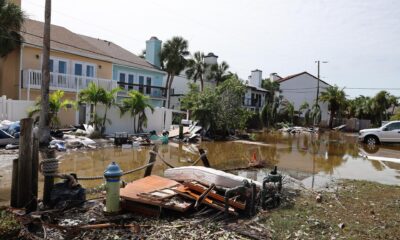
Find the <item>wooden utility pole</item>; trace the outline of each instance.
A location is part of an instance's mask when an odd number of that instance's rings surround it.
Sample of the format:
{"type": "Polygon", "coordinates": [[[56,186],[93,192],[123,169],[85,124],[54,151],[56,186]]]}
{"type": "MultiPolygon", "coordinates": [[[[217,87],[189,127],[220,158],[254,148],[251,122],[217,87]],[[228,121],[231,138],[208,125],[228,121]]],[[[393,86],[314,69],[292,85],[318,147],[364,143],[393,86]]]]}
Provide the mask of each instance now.
{"type": "Polygon", "coordinates": [[[44,29],[42,57],[42,71],[41,94],[41,107],[39,123],[39,145],[48,147],[47,146],[50,140],[50,130],[49,107],[49,95],[50,73],[49,69],[50,59],[50,37],[51,15],[51,0],[46,0],[45,5],[45,18],[44,29]]]}

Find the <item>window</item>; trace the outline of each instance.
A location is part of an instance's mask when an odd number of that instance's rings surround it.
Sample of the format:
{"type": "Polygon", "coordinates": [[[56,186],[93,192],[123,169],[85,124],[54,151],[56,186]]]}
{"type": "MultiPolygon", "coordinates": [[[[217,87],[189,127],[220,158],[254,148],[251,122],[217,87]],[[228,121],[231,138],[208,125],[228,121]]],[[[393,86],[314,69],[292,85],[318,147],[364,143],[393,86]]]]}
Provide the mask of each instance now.
{"type": "Polygon", "coordinates": [[[52,72],[53,72],[53,70],[54,60],[52,59],[50,59],[49,64],[49,71],[52,72]]]}
{"type": "Polygon", "coordinates": [[[86,65],[86,76],[89,77],[95,77],[94,68],[94,66],[92,65],[86,65]]]}
{"type": "Polygon", "coordinates": [[[146,94],[151,94],[151,79],[152,78],[148,77],[146,79],[146,86],[147,84],[146,90],[146,94]]]}
{"type": "Polygon", "coordinates": [[[78,63],[75,63],[74,66],[74,75],[80,76],[84,75],[83,74],[82,64],[78,63]]]}
{"type": "Polygon", "coordinates": [[[67,74],[67,62],[65,61],[58,61],[58,73],[67,74]]]}
{"type": "Polygon", "coordinates": [[[118,85],[122,88],[125,88],[125,83],[124,85],[125,81],[125,75],[126,77],[125,73],[119,73],[119,80],[120,84],[118,85]]]}
{"type": "Polygon", "coordinates": [[[144,89],[144,85],[143,87],[144,83],[144,77],[143,76],[139,76],[139,92],[143,93],[144,89]]]}
{"type": "Polygon", "coordinates": [[[128,89],[131,90],[133,89],[134,77],[134,75],[130,74],[128,76],[128,80],[129,86],[128,84],[128,89]]]}
{"type": "Polygon", "coordinates": [[[386,126],[387,131],[398,130],[400,130],[400,122],[396,122],[398,123],[394,123],[387,125],[389,126],[386,126]]]}

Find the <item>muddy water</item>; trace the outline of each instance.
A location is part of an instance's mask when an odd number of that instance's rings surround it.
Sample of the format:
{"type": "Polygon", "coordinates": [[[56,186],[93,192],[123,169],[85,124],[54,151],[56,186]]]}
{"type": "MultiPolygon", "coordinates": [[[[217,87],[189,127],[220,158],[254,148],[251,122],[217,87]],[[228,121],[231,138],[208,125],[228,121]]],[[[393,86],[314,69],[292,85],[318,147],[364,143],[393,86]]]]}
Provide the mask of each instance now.
{"type": "MultiPolygon", "coordinates": [[[[255,142],[240,141],[228,142],[205,142],[195,145],[187,145],[175,143],[159,146],[159,155],[166,161],[175,166],[184,166],[189,165],[199,157],[198,148],[203,148],[207,150],[210,163],[214,168],[226,170],[238,169],[247,167],[249,161],[254,155],[266,163],[266,169],[250,170],[242,170],[234,171],[240,175],[261,181],[270,168],[276,165],[287,174],[300,180],[311,187],[324,185],[327,179],[337,179],[341,178],[367,180],[390,184],[400,185],[400,164],[386,161],[365,160],[359,153],[392,158],[400,158],[400,146],[382,146],[373,148],[357,144],[357,136],[333,132],[329,132],[317,135],[307,134],[292,135],[276,133],[272,134],[258,134],[255,142]]],[[[107,148],[98,150],[78,151],[71,151],[61,154],[60,172],[66,173],[73,172],[80,176],[95,176],[102,175],[104,170],[110,162],[116,161],[125,171],[139,167],[147,163],[151,148],[144,147],[136,149],[107,148]]],[[[11,165],[8,160],[1,160],[0,195],[0,204],[6,204],[9,198],[11,165]]],[[[153,169],[154,174],[162,175],[167,166],[158,160],[153,169]]],[[[82,185],[88,188],[95,187],[102,183],[102,179],[94,181],[81,181],[82,185]]],[[[125,176],[123,180],[130,181],[139,178],[143,175],[143,171],[125,176]]],[[[41,178],[40,186],[44,185],[41,178]]]]}

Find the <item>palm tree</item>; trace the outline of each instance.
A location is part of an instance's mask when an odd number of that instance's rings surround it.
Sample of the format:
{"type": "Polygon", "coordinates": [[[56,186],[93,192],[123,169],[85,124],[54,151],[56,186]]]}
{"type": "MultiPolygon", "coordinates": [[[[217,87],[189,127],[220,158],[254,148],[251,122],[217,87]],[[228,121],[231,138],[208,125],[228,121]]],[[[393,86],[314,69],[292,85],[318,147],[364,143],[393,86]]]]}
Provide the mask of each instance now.
{"type": "Polygon", "coordinates": [[[200,90],[203,91],[204,87],[204,75],[208,66],[204,61],[204,53],[199,51],[194,53],[193,58],[189,59],[187,63],[188,70],[187,68],[186,73],[186,74],[189,79],[193,79],[194,83],[195,82],[200,79],[200,90]]]}
{"type": "Polygon", "coordinates": [[[396,107],[398,107],[400,104],[398,100],[399,100],[399,97],[393,96],[395,95],[390,95],[388,99],[388,101],[390,105],[392,108],[391,115],[393,115],[396,107]]]}
{"type": "Polygon", "coordinates": [[[304,114],[304,118],[305,122],[304,120],[305,125],[308,125],[309,123],[310,107],[308,102],[306,101],[305,101],[300,105],[299,110],[299,119],[303,113],[303,111],[305,111],[304,114]]]}
{"type": "MultiPolygon", "coordinates": [[[[50,120],[50,128],[54,128],[60,125],[60,121],[58,117],[58,113],[63,109],[65,110],[71,107],[76,108],[76,103],[73,101],[67,99],[63,100],[64,95],[64,91],[60,90],[57,90],[49,95],[49,108],[48,117],[50,120]]],[[[35,106],[31,109],[29,111],[28,116],[31,117],[36,116],[40,113],[41,109],[41,101],[40,99],[36,101],[35,106]]]]}
{"type": "Polygon", "coordinates": [[[181,71],[185,69],[187,62],[188,61],[184,58],[189,55],[188,48],[188,44],[187,40],[186,40],[181,37],[173,37],[173,38],[165,42],[162,48],[160,56],[161,60],[161,66],[163,70],[167,72],[167,79],[166,83],[167,93],[167,103],[166,105],[168,109],[170,106],[170,91],[175,75],[179,75],[181,71]]]}
{"type": "Polygon", "coordinates": [[[313,124],[316,125],[318,125],[320,123],[321,119],[321,110],[319,104],[314,104],[312,108],[311,109],[310,116],[311,114],[311,119],[313,120],[313,124]]]}
{"type": "Polygon", "coordinates": [[[130,112],[131,116],[133,119],[133,128],[134,132],[142,131],[143,130],[142,126],[147,124],[147,117],[145,113],[145,109],[148,108],[152,111],[155,109],[148,103],[149,97],[142,94],[138,91],[136,90],[132,90],[128,92],[128,97],[123,99],[122,100],[120,105],[119,105],[122,117],[126,112],[130,112]],[[138,115],[138,123],[136,126],[136,118],[138,115]]]}
{"type": "Polygon", "coordinates": [[[289,100],[285,100],[282,102],[282,106],[283,108],[281,110],[286,113],[289,118],[291,123],[293,124],[294,113],[295,109],[294,108],[294,104],[288,101],[289,100]]]}
{"type": "Polygon", "coordinates": [[[101,132],[104,134],[106,121],[107,121],[111,124],[110,120],[107,120],[107,113],[109,108],[116,104],[116,94],[122,89],[118,88],[115,88],[110,91],[104,91],[104,93],[102,97],[101,102],[105,107],[104,116],[102,120],[103,120],[101,128],[101,132]]]}
{"type": "Polygon", "coordinates": [[[4,57],[9,53],[20,46],[22,40],[22,36],[20,34],[20,30],[23,24],[25,16],[20,7],[15,4],[10,2],[6,0],[0,0],[0,47],[1,45],[0,52],[0,58],[4,57]]]}
{"type": "Polygon", "coordinates": [[[208,79],[214,79],[216,82],[216,86],[220,85],[218,84],[223,82],[230,77],[230,73],[228,71],[229,67],[228,63],[224,61],[219,64],[215,64],[211,66],[211,71],[208,77],[208,79]]]}
{"type": "Polygon", "coordinates": [[[328,103],[328,108],[330,112],[330,114],[329,127],[332,128],[333,126],[333,120],[336,115],[338,112],[344,105],[346,101],[346,95],[343,89],[339,89],[339,87],[335,85],[336,86],[331,86],[326,89],[326,91],[322,92],[320,98],[322,102],[328,103]]]}
{"type": "Polygon", "coordinates": [[[106,92],[103,88],[92,82],[90,82],[87,88],[82,90],[79,94],[79,103],[83,103],[90,104],[90,119],[89,124],[94,124],[94,128],[97,130],[98,119],[96,114],[96,110],[97,104],[102,102],[105,98],[106,92]]]}
{"type": "Polygon", "coordinates": [[[379,113],[379,124],[381,124],[384,115],[386,116],[386,120],[388,119],[387,112],[388,107],[390,106],[389,101],[389,93],[385,91],[379,91],[374,98],[377,104],[379,113]]]}
{"type": "Polygon", "coordinates": [[[42,61],[42,71],[41,94],[41,109],[39,123],[39,144],[42,146],[47,146],[50,140],[50,119],[48,118],[49,106],[49,97],[50,75],[50,68],[49,70],[50,62],[50,37],[51,15],[51,0],[46,0],[45,5],[45,13],[44,34],[43,38],[42,61]]]}

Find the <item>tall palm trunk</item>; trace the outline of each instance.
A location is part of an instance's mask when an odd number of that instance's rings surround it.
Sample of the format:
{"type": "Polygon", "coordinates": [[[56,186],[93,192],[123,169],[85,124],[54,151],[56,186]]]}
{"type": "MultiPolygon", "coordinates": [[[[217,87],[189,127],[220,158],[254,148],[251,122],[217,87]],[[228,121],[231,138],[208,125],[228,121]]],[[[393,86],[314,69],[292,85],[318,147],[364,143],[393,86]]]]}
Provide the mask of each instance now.
{"type": "Polygon", "coordinates": [[[107,117],[108,106],[106,104],[105,106],[105,110],[103,119],[102,123],[102,127],[101,132],[103,134],[105,130],[105,126],[107,117]]]}
{"type": "Polygon", "coordinates": [[[165,88],[166,86],[166,95],[167,93],[166,99],[167,97],[165,107],[168,108],[169,104],[169,94],[170,96],[169,88],[170,76],[171,76],[168,72],[165,88]]]}
{"type": "Polygon", "coordinates": [[[44,26],[43,49],[42,72],[41,95],[41,108],[39,124],[39,141],[40,145],[45,146],[49,145],[50,137],[50,120],[48,112],[49,112],[49,89],[50,77],[49,66],[50,44],[50,36],[51,14],[51,0],[46,0],[45,5],[45,22],[44,26]]]}
{"type": "Polygon", "coordinates": [[[204,90],[204,81],[202,76],[200,76],[201,92],[204,90]]]}
{"type": "Polygon", "coordinates": [[[331,111],[329,122],[329,127],[331,130],[333,126],[334,112],[334,111],[331,111]]]}
{"type": "Polygon", "coordinates": [[[170,92],[172,85],[173,80],[174,78],[174,74],[175,73],[171,74],[170,79],[168,84],[167,95],[167,104],[168,102],[167,107],[169,110],[170,106],[170,92]]]}

